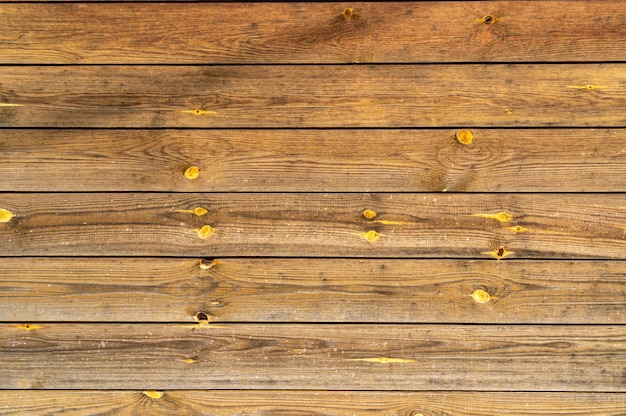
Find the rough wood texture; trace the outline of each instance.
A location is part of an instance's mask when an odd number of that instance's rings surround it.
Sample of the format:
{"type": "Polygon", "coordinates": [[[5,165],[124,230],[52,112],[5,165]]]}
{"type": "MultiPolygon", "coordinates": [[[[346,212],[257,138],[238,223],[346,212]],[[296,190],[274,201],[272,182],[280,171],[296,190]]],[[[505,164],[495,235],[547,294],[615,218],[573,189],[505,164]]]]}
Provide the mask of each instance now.
{"type": "Polygon", "coordinates": [[[9,193],[0,195],[0,207],[14,215],[9,221],[0,223],[0,243],[3,256],[75,255],[90,256],[215,256],[400,257],[541,258],[604,258],[623,259],[626,255],[626,194],[257,194],[153,194],[9,193]]]}
{"type": "Polygon", "coordinates": [[[246,259],[226,258],[217,260],[141,258],[0,258],[0,303],[0,321],[131,322],[193,322],[197,312],[205,313],[212,322],[339,322],[420,323],[497,323],[626,324],[626,264],[622,262],[517,261],[513,262],[436,260],[308,259],[246,259]],[[490,295],[486,299],[474,298],[480,289],[490,295]]]}
{"type": "Polygon", "coordinates": [[[626,61],[626,14],[622,1],[598,1],[497,1],[370,3],[167,4],[158,6],[158,14],[150,4],[7,4],[2,6],[0,25],[3,29],[0,63],[178,63],[327,63],[382,62],[576,61],[626,61]]]}
{"type": "Polygon", "coordinates": [[[0,389],[71,389],[79,385],[85,389],[135,389],[162,390],[191,388],[198,389],[267,389],[396,390],[575,391],[626,392],[626,326],[598,326],[368,325],[229,324],[225,325],[123,324],[1,324],[0,329],[0,389]]]}
{"type": "Polygon", "coordinates": [[[478,192],[626,192],[626,146],[622,129],[525,129],[507,130],[473,129],[473,143],[464,146],[455,137],[458,130],[112,130],[67,130],[5,129],[0,138],[0,191],[180,191],[213,192],[217,191],[378,192],[465,191],[478,192]],[[191,163],[207,173],[190,182],[179,173],[191,163]]]}
{"type": "Polygon", "coordinates": [[[471,64],[463,65],[241,66],[88,66],[0,67],[0,127],[273,127],[277,128],[306,127],[543,127],[561,126],[582,127],[626,127],[626,64],[552,65],[497,65],[471,64]]]}
{"type": "Polygon", "coordinates": [[[181,391],[164,391],[160,398],[152,398],[142,392],[114,391],[0,391],[0,415],[29,414],[51,414],[67,416],[138,414],[163,415],[181,414],[190,415],[219,415],[240,416],[249,415],[266,416],[285,415],[354,416],[357,411],[359,415],[380,416],[444,416],[448,415],[471,416],[530,416],[571,415],[621,416],[626,413],[626,395],[606,393],[503,393],[479,392],[360,392],[299,391],[295,392],[275,390],[267,391],[181,391]]]}

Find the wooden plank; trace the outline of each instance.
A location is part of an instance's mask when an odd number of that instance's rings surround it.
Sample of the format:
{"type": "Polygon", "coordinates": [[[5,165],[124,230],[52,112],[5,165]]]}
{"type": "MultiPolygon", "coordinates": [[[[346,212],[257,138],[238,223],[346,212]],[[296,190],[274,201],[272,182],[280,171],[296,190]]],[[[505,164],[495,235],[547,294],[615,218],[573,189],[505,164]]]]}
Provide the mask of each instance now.
{"type": "Polygon", "coordinates": [[[176,191],[221,192],[235,191],[322,192],[416,192],[431,191],[510,192],[626,192],[626,146],[621,129],[524,129],[508,130],[474,129],[472,144],[463,146],[456,138],[457,130],[132,130],[69,130],[5,129],[0,136],[0,189],[4,191],[176,191]],[[191,182],[179,174],[191,163],[208,173],[191,182]]]}
{"type": "Polygon", "coordinates": [[[231,194],[102,193],[94,194],[71,193],[9,193],[0,195],[0,204],[5,222],[0,223],[1,256],[159,256],[214,257],[235,256],[378,257],[550,258],[626,258],[626,194],[278,194],[241,193],[231,194]]]}
{"type": "Polygon", "coordinates": [[[414,62],[601,61],[626,61],[626,13],[621,1],[591,1],[492,1],[377,3],[233,3],[171,4],[159,5],[157,14],[151,4],[4,4],[0,16],[0,25],[3,29],[0,63],[96,63],[150,64],[161,63],[299,63],[414,62]]]}
{"type": "Polygon", "coordinates": [[[158,390],[181,389],[249,389],[436,390],[519,391],[579,391],[626,392],[626,326],[565,326],[397,325],[233,324],[229,325],[105,324],[1,324],[0,329],[0,387],[4,389],[71,389],[79,386],[83,389],[139,389],[158,390]]]}
{"type": "Polygon", "coordinates": [[[570,393],[442,392],[343,392],[321,391],[244,391],[238,390],[184,391],[178,390],[153,393],[136,391],[4,391],[0,392],[0,414],[51,414],[67,416],[94,414],[134,414],[169,415],[173,413],[225,415],[275,415],[287,412],[333,416],[374,415],[391,416],[452,414],[462,416],[540,415],[581,415],[614,416],[623,415],[626,411],[626,396],[613,393],[570,393]]]}
{"type": "Polygon", "coordinates": [[[626,324],[626,262],[521,261],[509,262],[436,260],[258,259],[223,258],[216,260],[153,258],[0,258],[0,303],[0,321],[143,322],[193,322],[196,313],[204,313],[213,322],[311,322],[448,323],[626,324]]]}
{"type": "Polygon", "coordinates": [[[1,86],[0,127],[212,127],[254,127],[282,128],[299,127],[548,127],[559,126],[582,127],[626,127],[626,64],[530,65],[495,65],[472,64],[460,65],[243,66],[0,66],[0,82],[1,86]]]}

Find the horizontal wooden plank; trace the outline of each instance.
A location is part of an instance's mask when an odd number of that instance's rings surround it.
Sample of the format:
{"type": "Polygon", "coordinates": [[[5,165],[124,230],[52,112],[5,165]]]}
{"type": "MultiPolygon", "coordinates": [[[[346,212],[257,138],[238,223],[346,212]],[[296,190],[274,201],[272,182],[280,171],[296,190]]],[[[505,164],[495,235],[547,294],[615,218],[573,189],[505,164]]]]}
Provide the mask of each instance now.
{"type": "Polygon", "coordinates": [[[0,387],[6,389],[26,388],[49,389],[105,389],[109,388],[161,390],[178,389],[248,389],[437,390],[522,391],[583,391],[626,392],[626,326],[550,326],[356,325],[238,324],[201,326],[197,324],[1,324],[0,329],[0,387]]]}
{"type": "Polygon", "coordinates": [[[543,415],[581,415],[614,416],[623,415],[626,411],[626,397],[617,393],[537,393],[473,392],[345,392],[319,391],[288,391],[274,390],[262,391],[222,390],[145,392],[137,391],[89,391],[32,390],[28,391],[0,391],[0,415],[29,414],[50,414],[68,416],[94,414],[133,414],[168,415],[178,412],[186,414],[237,415],[251,414],[265,416],[294,412],[324,416],[354,416],[356,411],[360,415],[400,416],[437,415],[453,414],[462,416],[543,415]]]}
{"type": "Polygon", "coordinates": [[[586,127],[626,127],[626,64],[528,65],[510,65],[461,64],[456,65],[226,66],[0,66],[0,127],[200,127],[205,128],[266,127],[270,128],[311,127],[550,127],[557,126],[586,127]]]}
{"type": "Polygon", "coordinates": [[[626,262],[517,261],[513,262],[435,260],[260,259],[223,258],[215,260],[153,258],[0,258],[0,303],[0,321],[141,322],[193,322],[196,313],[204,313],[213,322],[338,322],[421,323],[497,323],[626,324],[626,262]]]}
{"type": "Polygon", "coordinates": [[[626,258],[626,194],[620,194],[251,194],[247,193],[225,194],[108,193],[88,194],[0,193],[0,207],[3,220],[0,224],[0,243],[2,256],[156,256],[217,257],[232,256],[383,257],[545,258],[626,258]]]}
{"type": "Polygon", "coordinates": [[[122,130],[75,130],[5,129],[0,138],[0,191],[193,191],[200,192],[257,191],[387,192],[460,191],[483,192],[626,192],[626,147],[621,129],[525,129],[509,130],[473,129],[471,144],[465,145],[457,141],[456,134],[463,130],[122,130]],[[206,173],[191,181],[180,175],[192,163],[206,173]]]}
{"type": "Polygon", "coordinates": [[[492,1],[376,3],[233,3],[171,4],[159,5],[157,14],[151,4],[4,4],[0,16],[0,25],[3,29],[0,63],[98,63],[145,63],[339,63],[362,62],[409,62],[604,61],[626,61],[626,13],[621,1],[492,1]]]}

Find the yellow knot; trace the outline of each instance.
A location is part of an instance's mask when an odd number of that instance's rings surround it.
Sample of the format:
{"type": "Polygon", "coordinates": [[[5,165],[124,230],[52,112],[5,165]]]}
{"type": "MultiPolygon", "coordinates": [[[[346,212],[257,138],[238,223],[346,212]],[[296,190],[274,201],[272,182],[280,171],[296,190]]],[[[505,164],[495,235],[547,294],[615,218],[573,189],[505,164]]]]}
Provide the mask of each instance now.
{"type": "Polygon", "coordinates": [[[190,166],[185,170],[184,175],[186,178],[191,180],[195,179],[199,176],[200,172],[200,169],[196,166],[190,166]]]}
{"type": "Polygon", "coordinates": [[[491,256],[499,260],[503,258],[508,255],[514,254],[514,252],[509,251],[504,248],[499,248],[499,249],[487,252],[483,252],[482,254],[490,255],[491,256]]]}
{"type": "Polygon", "coordinates": [[[5,209],[0,209],[0,223],[5,223],[10,221],[14,216],[14,214],[9,211],[5,209]]]}
{"type": "Polygon", "coordinates": [[[206,225],[198,229],[195,230],[197,234],[201,239],[205,239],[209,237],[216,232],[215,231],[210,225],[206,225]]]}
{"type": "Polygon", "coordinates": [[[27,331],[35,330],[43,328],[44,327],[36,325],[30,324],[23,324],[17,326],[18,329],[29,330],[27,331]]]}
{"type": "Polygon", "coordinates": [[[518,233],[527,232],[529,229],[518,225],[518,226],[507,227],[507,229],[508,229],[514,232],[518,233]]]}
{"type": "Polygon", "coordinates": [[[380,239],[380,234],[374,230],[370,230],[370,231],[362,233],[359,233],[360,236],[370,243],[372,243],[380,239]]]}
{"type": "Polygon", "coordinates": [[[456,132],[456,138],[458,142],[464,145],[470,145],[473,141],[473,135],[471,131],[466,129],[461,129],[456,132]]]}
{"type": "Polygon", "coordinates": [[[514,218],[513,215],[511,215],[505,212],[500,211],[494,214],[474,214],[473,216],[490,219],[494,219],[498,221],[499,222],[505,223],[510,221],[514,218]]]}
{"type": "Polygon", "coordinates": [[[209,262],[209,261],[205,259],[201,259],[203,260],[200,260],[200,264],[199,267],[204,270],[210,269],[218,264],[218,260],[214,259],[213,260],[209,262]]]}
{"type": "Polygon", "coordinates": [[[164,392],[158,391],[149,390],[145,390],[144,392],[143,390],[143,394],[153,399],[160,399],[164,394],[164,392]]]}
{"type": "Polygon", "coordinates": [[[480,304],[484,304],[489,302],[491,299],[491,295],[487,292],[483,290],[479,289],[473,291],[472,295],[471,295],[474,301],[480,304]]]}
{"type": "Polygon", "coordinates": [[[494,25],[500,20],[498,17],[491,15],[487,15],[479,19],[475,20],[475,23],[480,24],[494,25]]]}
{"type": "Polygon", "coordinates": [[[373,219],[378,214],[374,211],[369,209],[367,209],[362,212],[363,217],[367,218],[368,219],[373,219]]]}

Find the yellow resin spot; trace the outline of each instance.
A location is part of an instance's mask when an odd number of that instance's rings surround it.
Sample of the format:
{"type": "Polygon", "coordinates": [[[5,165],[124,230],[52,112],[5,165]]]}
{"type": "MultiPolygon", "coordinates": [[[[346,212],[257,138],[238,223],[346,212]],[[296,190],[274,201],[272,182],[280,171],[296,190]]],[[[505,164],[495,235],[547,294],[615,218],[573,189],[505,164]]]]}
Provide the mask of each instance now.
{"type": "Polygon", "coordinates": [[[29,330],[29,331],[32,330],[42,329],[44,327],[40,326],[31,324],[23,324],[17,326],[18,329],[29,330]]]}
{"type": "Polygon", "coordinates": [[[591,85],[574,85],[572,86],[568,86],[568,88],[577,89],[582,89],[591,90],[608,88],[607,86],[591,85]]]}
{"type": "Polygon", "coordinates": [[[205,209],[201,207],[198,207],[192,210],[178,210],[175,212],[186,213],[191,213],[197,216],[202,216],[208,213],[209,212],[205,209]]]}
{"type": "Polygon", "coordinates": [[[465,129],[461,129],[456,132],[456,138],[458,142],[464,145],[470,145],[473,141],[473,133],[469,130],[465,129]]]}
{"type": "Polygon", "coordinates": [[[491,299],[491,295],[487,292],[483,290],[479,289],[472,291],[472,297],[474,301],[480,304],[484,304],[489,302],[491,299]]]}
{"type": "Polygon", "coordinates": [[[517,225],[519,226],[514,226],[508,227],[506,228],[514,232],[519,233],[526,232],[530,229],[517,225]]]}
{"type": "Polygon", "coordinates": [[[204,270],[210,269],[218,264],[219,262],[218,260],[214,259],[213,260],[209,262],[209,261],[205,259],[201,259],[203,260],[200,260],[200,264],[199,267],[204,270]]]}
{"type": "Polygon", "coordinates": [[[416,361],[413,359],[394,358],[392,357],[374,357],[372,358],[367,358],[355,359],[355,361],[360,361],[367,362],[384,364],[393,363],[411,363],[416,361]]]}
{"type": "Polygon", "coordinates": [[[189,358],[187,359],[182,360],[186,363],[191,364],[196,362],[198,361],[192,358],[189,358]]]}
{"type": "Polygon", "coordinates": [[[359,235],[369,242],[372,243],[380,239],[380,234],[373,230],[369,230],[371,231],[357,234],[359,235]]]}
{"type": "Polygon", "coordinates": [[[199,176],[200,172],[200,169],[196,166],[190,166],[185,170],[184,175],[186,178],[191,180],[195,179],[199,176]]]}
{"type": "Polygon", "coordinates": [[[487,252],[483,252],[482,254],[490,255],[491,256],[499,260],[509,255],[511,255],[515,253],[510,251],[509,251],[504,248],[499,248],[499,249],[487,252]]]}
{"type": "Polygon", "coordinates": [[[376,217],[377,213],[374,211],[369,209],[367,209],[362,212],[363,217],[364,217],[368,219],[372,219],[376,217]]]}
{"type": "Polygon", "coordinates": [[[215,233],[215,231],[210,225],[206,225],[198,229],[195,230],[199,238],[204,239],[208,238],[215,233]]]}
{"type": "Polygon", "coordinates": [[[473,214],[473,216],[485,218],[490,219],[494,219],[500,222],[505,223],[511,221],[514,217],[511,215],[501,211],[494,214],[473,214]]]}
{"type": "Polygon", "coordinates": [[[0,222],[3,223],[9,222],[14,216],[15,215],[11,212],[5,209],[0,209],[0,222]]]}
{"type": "Polygon", "coordinates": [[[153,399],[160,399],[164,394],[164,392],[151,390],[146,390],[142,392],[144,393],[143,394],[153,399]]]}
{"type": "Polygon", "coordinates": [[[179,110],[179,112],[194,115],[213,115],[217,114],[217,112],[208,110],[198,109],[193,109],[191,110],[179,110]]]}
{"type": "Polygon", "coordinates": [[[480,24],[484,24],[493,25],[497,23],[500,19],[498,17],[491,15],[487,15],[479,19],[475,20],[475,23],[480,24]]]}
{"type": "Polygon", "coordinates": [[[22,104],[6,103],[0,103],[0,107],[17,107],[22,106],[22,104]]]}

